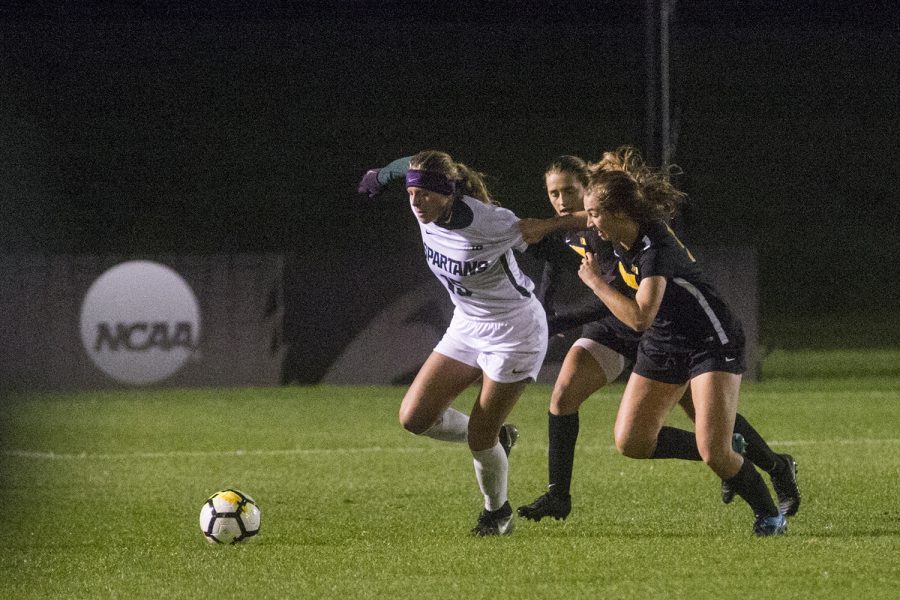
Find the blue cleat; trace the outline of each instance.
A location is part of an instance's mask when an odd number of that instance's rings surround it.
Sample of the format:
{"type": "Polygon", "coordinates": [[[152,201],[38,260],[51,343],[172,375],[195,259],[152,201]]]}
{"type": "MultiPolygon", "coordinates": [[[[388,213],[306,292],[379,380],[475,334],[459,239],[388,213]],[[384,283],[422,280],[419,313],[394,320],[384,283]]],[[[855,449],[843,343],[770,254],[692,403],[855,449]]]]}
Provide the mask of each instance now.
{"type": "Polygon", "coordinates": [[[754,532],[757,536],[764,537],[784,534],[787,530],[787,521],[784,515],[780,513],[778,515],[772,516],[767,516],[757,515],[754,524],[754,532]]]}

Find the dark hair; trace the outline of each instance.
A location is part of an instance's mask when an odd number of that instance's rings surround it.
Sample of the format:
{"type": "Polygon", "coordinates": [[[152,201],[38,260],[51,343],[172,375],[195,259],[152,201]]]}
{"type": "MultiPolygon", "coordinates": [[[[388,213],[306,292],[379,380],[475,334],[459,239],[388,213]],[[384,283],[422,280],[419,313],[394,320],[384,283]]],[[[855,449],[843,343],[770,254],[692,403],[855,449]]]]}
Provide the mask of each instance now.
{"type": "Polygon", "coordinates": [[[622,146],[614,152],[606,152],[599,161],[588,165],[589,182],[586,187],[589,194],[596,195],[603,210],[610,212],[620,212],[641,223],[660,220],[668,222],[674,217],[686,196],[682,191],[677,190],[671,182],[671,176],[681,171],[675,165],[664,168],[652,168],[645,163],[635,148],[631,146],[622,146]]]}
{"type": "Polygon", "coordinates": [[[545,176],[554,173],[568,173],[576,176],[580,183],[586,187],[588,183],[588,164],[582,158],[572,155],[560,155],[551,161],[545,170],[545,176]]]}
{"type": "Polygon", "coordinates": [[[446,152],[434,150],[428,150],[420,152],[413,156],[410,162],[411,169],[435,172],[443,175],[450,180],[455,182],[457,191],[488,204],[495,204],[485,183],[483,174],[470,168],[464,164],[457,162],[446,152]]]}

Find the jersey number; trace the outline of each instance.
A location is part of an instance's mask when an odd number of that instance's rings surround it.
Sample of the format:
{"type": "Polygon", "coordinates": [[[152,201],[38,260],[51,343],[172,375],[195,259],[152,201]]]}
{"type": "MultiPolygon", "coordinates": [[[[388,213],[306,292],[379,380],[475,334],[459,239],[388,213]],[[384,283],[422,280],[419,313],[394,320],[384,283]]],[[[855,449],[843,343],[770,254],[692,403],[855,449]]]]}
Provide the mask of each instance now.
{"type": "Polygon", "coordinates": [[[447,281],[447,286],[451,293],[454,293],[461,296],[471,296],[472,292],[463,286],[458,281],[451,279],[444,275],[440,275],[447,281]]]}

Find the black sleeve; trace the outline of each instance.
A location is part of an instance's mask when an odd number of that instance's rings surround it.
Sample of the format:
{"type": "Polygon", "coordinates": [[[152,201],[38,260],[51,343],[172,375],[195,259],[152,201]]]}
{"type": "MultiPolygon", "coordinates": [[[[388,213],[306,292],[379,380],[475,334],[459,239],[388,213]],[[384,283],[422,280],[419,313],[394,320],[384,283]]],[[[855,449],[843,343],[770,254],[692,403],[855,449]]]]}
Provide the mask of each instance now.
{"type": "Polygon", "coordinates": [[[546,265],[542,275],[541,288],[544,292],[543,297],[544,308],[549,313],[553,312],[556,294],[561,285],[566,285],[565,273],[577,274],[581,259],[568,245],[560,234],[550,234],[534,246],[536,255],[544,260],[546,265]]]}

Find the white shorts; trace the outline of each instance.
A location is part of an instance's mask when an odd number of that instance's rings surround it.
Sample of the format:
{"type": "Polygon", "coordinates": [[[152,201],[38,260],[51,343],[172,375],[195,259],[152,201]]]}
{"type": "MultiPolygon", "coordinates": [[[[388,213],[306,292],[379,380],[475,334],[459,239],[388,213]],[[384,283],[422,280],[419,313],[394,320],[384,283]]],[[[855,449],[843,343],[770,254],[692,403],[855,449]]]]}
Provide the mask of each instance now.
{"type": "Polygon", "coordinates": [[[496,321],[473,321],[456,309],[446,332],[434,351],[468,365],[480,368],[490,380],[500,383],[512,383],[536,378],[541,367],[547,350],[548,334],[546,317],[543,307],[533,296],[530,303],[519,311],[496,321]]]}

